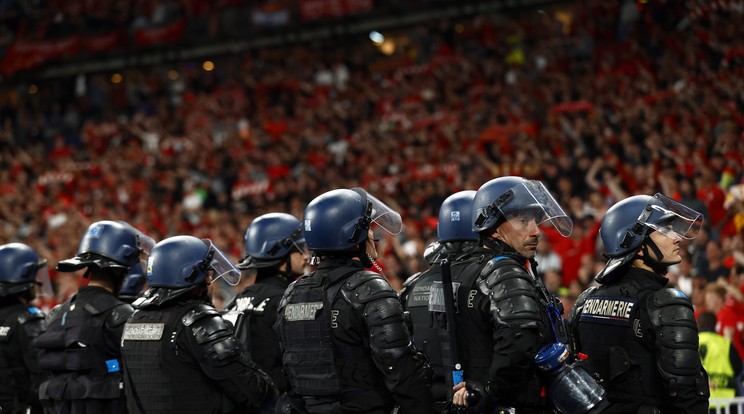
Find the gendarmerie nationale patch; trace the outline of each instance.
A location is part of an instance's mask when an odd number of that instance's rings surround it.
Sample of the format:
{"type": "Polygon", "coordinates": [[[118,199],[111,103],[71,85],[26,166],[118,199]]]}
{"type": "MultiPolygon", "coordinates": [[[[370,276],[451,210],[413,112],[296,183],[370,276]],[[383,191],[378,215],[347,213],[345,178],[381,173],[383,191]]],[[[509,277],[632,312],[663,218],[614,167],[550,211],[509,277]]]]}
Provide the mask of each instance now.
{"type": "Polygon", "coordinates": [[[592,297],[587,299],[582,308],[580,319],[583,322],[589,322],[629,326],[631,322],[631,316],[636,304],[636,300],[625,297],[592,297]]]}
{"type": "MultiPolygon", "coordinates": [[[[430,312],[436,312],[445,313],[445,296],[442,281],[434,281],[431,286],[428,299],[428,308],[430,312]]],[[[460,286],[460,282],[453,282],[452,285],[454,306],[457,307],[457,292],[460,286]]]]}
{"type": "Polygon", "coordinates": [[[123,340],[156,341],[161,339],[164,329],[164,323],[127,323],[124,328],[124,331],[122,337],[123,340]]]}
{"type": "Polygon", "coordinates": [[[292,321],[315,320],[316,316],[318,310],[323,308],[323,302],[310,302],[306,303],[287,304],[284,310],[284,315],[287,321],[292,321]]]}

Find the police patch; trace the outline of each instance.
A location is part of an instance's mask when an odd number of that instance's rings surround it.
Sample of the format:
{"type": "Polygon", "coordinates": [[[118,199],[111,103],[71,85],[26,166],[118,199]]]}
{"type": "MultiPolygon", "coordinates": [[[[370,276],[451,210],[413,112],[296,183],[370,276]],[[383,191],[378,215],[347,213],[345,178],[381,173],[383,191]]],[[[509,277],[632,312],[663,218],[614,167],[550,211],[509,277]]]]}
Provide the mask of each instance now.
{"type": "Polygon", "coordinates": [[[102,225],[97,225],[90,228],[87,235],[90,238],[99,238],[101,234],[102,229],[102,225]]]}
{"type": "Polygon", "coordinates": [[[126,323],[122,337],[123,340],[157,341],[161,339],[164,329],[164,323],[126,323]]]}
{"type": "MultiPolygon", "coordinates": [[[[436,312],[445,313],[445,297],[442,282],[440,281],[435,281],[432,285],[430,290],[428,307],[430,312],[436,312]]],[[[455,309],[457,309],[457,292],[459,288],[460,284],[459,282],[452,282],[453,298],[455,309]]]]}
{"type": "Polygon", "coordinates": [[[625,297],[619,298],[609,297],[592,297],[587,299],[582,308],[580,319],[583,322],[590,322],[626,326],[630,326],[631,320],[631,316],[636,304],[636,300],[625,297]]]}
{"type": "Polygon", "coordinates": [[[309,302],[307,303],[295,303],[286,305],[284,312],[284,316],[287,321],[296,321],[315,320],[316,318],[317,311],[323,308],[323,302],[309,302]]]}
{"type": "Polygon", "coordinates": [[[453,211],[449,214],[451,214],[451,221],[460,221],[460,211],[453,211]]]}

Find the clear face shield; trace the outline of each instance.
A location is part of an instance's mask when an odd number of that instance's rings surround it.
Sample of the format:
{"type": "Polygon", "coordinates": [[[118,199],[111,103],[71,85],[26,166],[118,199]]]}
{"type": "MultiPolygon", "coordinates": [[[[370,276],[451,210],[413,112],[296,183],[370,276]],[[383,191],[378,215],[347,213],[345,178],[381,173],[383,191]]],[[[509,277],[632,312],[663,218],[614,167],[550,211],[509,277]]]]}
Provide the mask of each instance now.
{"type": "Polygon", "coordinates": [[[36,264],[37,268],[36,275],[34,282],[36,289],[36,293],[37,297],[50,298],[54,297],[54,293],[50,278],[46,259],[42,259],[36,264]]]}
{"type": "Polygon", "coordinates": [[[134,234],[137,241],[137,246],[141,251],[149,256],[152,249],[156,243],[154,239],[140,231],[135,228],[128,223],[123,221],[117,221],[131,229],[134,234]]]}
{"type": "Polygon", "coordinates": [[[572,221],[541,182],[534,180],[527,180],[513,187],[503,194],[494,204],[508,221],[518,230],[527,228],[533,219],[539,226],[549,221],[563,237],[567,237],[571,234],[573,226],[572,221]]]}
{"type": "Polygon", "coordinates": [[[234,266],[232,262],[213,244],[211,240],[207,239],[201,239],[209,247],[209,251],[205,259],[209,260],[208,267],[214,272],[211,280],[216,281],[221,278],[227,283],[232,286],[236,285],[240,282],[241,274],[240,270],[234,266]]]}
{"type": "Polygon", "coordinates": [[[681,238],[689,240],[694,239],[697,235],[702,227],[703,221],[703,216],[696,211],[657,192],[654,197],[663,204],[663,207],[653,204],[649,204],[642,212],[638,219],[638,223],[650,228],[661,233],[670,238],[681,238]]]}
{"type": "Polygon", "coordinates": [[[375,197],[359,187],[357,187],[350,189],[360,195],[368,203],[365,212],[365,216],[372,222],[392,235],[398,235],[402,230],[402,220],[400,214],[375,197]]]}

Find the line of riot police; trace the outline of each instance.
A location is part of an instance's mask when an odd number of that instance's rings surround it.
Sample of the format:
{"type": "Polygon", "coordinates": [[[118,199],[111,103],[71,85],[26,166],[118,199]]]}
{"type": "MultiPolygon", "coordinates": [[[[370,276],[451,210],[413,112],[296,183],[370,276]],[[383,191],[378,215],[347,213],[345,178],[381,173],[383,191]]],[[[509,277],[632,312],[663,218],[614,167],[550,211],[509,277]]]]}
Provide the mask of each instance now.
{"type": "Polygon", "coordinates": [[[610,208],[599,231],[610,261],[596,279],[602,286],[585,291],[566,322],[560,303],[545,287],[534,260],[541,225],[549,223],[565,238],[572,232],[572,222],[541,182],[517,177],[501,177],[486,182],[476,191],[464,191],[448,197],[440,208],[436,242],[428,248],[424,259],[431,268],[408,279],[399,295],[375,269],[378,254],[373,229],[399,234],[403,225],[400,214],[362,188],[338,189],[319,195],[308,204],[301,220],[285,213],[271,213],[255,218],[245,233],[245,258],[235,267],[212,241],[184,235],[156,241],[124,222],[104,221],[93,223],[82,237],[76,257],[58,262],[58,272],[84,271],[90,283],[47,315],[30,305],[37,290],[50,288],[45,262],[28,246],[16,242],[0,246],[0,403],[3,412],[81,413],[392,413],[646,413],[707,412],[707,379],[697,354],[697,331],[688,298],[666,286],[665,267],[678,262],[679,240],[694,237],[701,223],[701,215],[661,195],[631,197],[610,208]],[[216,282],[236,286],[241,278],[240,268],[255,273],[255,282],[237,295],[221,314],[210,303],[210,290],[216,282]],[[612,313],[608,303],[622,304],[625,311],[612,313]],[[139,295],[146,280],[148,291],[139,295]]]}

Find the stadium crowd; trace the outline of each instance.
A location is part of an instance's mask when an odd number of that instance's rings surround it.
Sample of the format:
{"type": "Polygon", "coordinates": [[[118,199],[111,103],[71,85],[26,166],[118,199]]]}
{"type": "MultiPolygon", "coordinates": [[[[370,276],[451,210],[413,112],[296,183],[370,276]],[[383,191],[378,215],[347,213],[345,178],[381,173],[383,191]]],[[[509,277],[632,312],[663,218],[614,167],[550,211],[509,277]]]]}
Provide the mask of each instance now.
{"type": "MultiPolygon", "coordinates": [[[[561,12],[526,11],[518,16],[490,15],[459,21],[439,21],[387,34],[397,42],[395,52],[386,56],[365,38],[336,39],[336,45],[302,45],[214,59],[215,69],[207,72],[197,63],[124,69],[121,81],[112,83],[110,74],[98,74],[44,83],[3,95],[0,137],[0,240],[26,242],[53,264],[75,254],[78,238],[92,221],[123,219],[159,240],[179,233],[211,238],[237,262],[243,253],[243,232],[252,219],[267,212],[287,212],[299,217],[308,201],[325,190],[362,186],[404,214],[405,231],[400,237],[385,237],[380,263],[390,283],[398,289],[407,276],[424,269],[423,250],[435,237],[437,210],[447,196],[462,189],[476,189],[487,179],[507,174],[541,179],[576,223],[570,239],[560,239],[547,227],[538,259],[550,287],[571,303],[604,264],[596,235],[605,210],[616,201],[631,195],[662,192],[706,214],[705,234],[688,246],[688,256],[668,276],[703,309],[704,299],[697,290],[708,282],[742,292],[744,207],[744,75],[741,64],[743,29],[737,22],[742,11],[728,2],[694,11],[674,2],[595,1],[564,6],[561,12]]],[[[56,297],[44,307],[66,300],[83,282],[79,274],[55,274],[56,297]]],[[[240,288],[214,299],[217,306],[234,295],[240,288]]]]}

